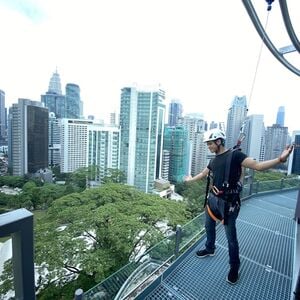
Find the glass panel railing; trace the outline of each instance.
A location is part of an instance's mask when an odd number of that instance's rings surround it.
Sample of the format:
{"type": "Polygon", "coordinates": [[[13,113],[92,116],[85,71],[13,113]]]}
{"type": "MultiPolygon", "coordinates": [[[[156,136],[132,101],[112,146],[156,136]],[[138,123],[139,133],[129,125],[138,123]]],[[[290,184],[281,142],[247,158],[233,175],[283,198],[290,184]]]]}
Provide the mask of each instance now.
{"type": "Polygon", "coordinates": [[[176,245],[176,239],[177,235],[175,233],[169,236],[148,250],[135,262],[131,262],[94,287],[83,294],[85,300],[96,299],[122,299],[127,295],[131,293],[147,279],[152,276],[151,282],[176,259],[175,251],[178,247],[179,252],[184,252],[187,247],[197,238],[203,233],[204,225],[204,214],[202,213],[191,221],[180,228],[180,237],[178,245],[176,245]]]}
{"type": "Polygon", "coordinates": [[[299,181],[300,183],[300,179],[296,177],[292,177],[294,178],[280,179],[281,180],[264,181],[257,181],[253,183],[253,193],[259,193],[268,191],[273,191],[286,189],[298,187],[300,186],[299,181]]]}
{"type": "MultiPolygon", "coordinates": [[[[198,239],[204,232],[204,212],[183,226],[178,228],[180,230],[167,237],[147,251],[135,261],[131,262],[94,287],[84,293],[83,300],[110,299],[119,300],[124,299],[129,295],[134,293],[139,286],[142,290],[168,267],[176,258],[178,254],[182,253],[198,239]]],[[[300,178],[297,177],[293,178],[269,181],[262,181],[245,184],[240,198],[245,198],[252,194],[276,190],[281,190],[300,187],[300,178]]]]}

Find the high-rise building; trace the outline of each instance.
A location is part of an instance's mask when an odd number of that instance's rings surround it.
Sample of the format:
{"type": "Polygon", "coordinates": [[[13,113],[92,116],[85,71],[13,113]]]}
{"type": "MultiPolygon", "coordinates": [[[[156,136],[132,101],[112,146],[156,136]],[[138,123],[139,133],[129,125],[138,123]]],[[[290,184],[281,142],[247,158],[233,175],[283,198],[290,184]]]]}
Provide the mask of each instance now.
{"type": "Polygon", "coordinates": [[[59,120],[58,120],[53,112],[50,112],[49,115],[49,166],[59,166],[60,164],[60,152],[61,148],[60,139],[60,131],[59,120]]]}
{"type": "Polygon", "coordinates": [[[48,167],[48,109],[44,107],[41,102],[28,100],[29,99],[19,99],[17,104],[13,104],[9,112],[9,170],[12,175],[21,176],[28,174],[33,174],[40,170],[48,167]]]}
{"type": "Polygon", "coordinates": [[[284,106],[280,106],[278,109],[276,120],[276,124],[281,125],[279,126],[284,127],[285,114],[285,110],[284,106]]]}
{"type": "Polygon", "coordinates": [[[250,115],[246,117],[244,124],[244,128],[245,138],[241,145],[241,147],[244,153],[258,161],[264,161],[265,138],[264,115],[250,115]]]}
{"type": "Polygon", "coordinates": [[[43,95],[41,95],[41,102],[45,104],[43,105],[48,108],[49,112],[53,112],[54,113],[56,118],[62,118],[66,117],[66,98],[63,94],[62,96],[61,87],[60,77],[59,75],[56,70],[56,72],[54,72],[50,80],[49,85],[48,91],[43,95]]]}
{"type": "Polygon", "coordinates": [[[294,143],[294,149],[290,156],[288,166],[288,174],[295,174],[300,175],[300,130],[298,130],[292,132],[292,143],[294,143]]]}
{"type": "Polygon", "coordinates": [[[178,120],[178,124],[182,125],[188,132],[188,140],[189,138],[188,147],[189,148],[188,155],[188,174],[194,176],[200,172],[207,164],[207,148],[203,140],[203,134],[206,128],[207,128],[207,124],[202,114],[192,113],[194,114],[188,114],[178,120]]]}
{"type": "Polygon", "coordinates": [[[169,105],[169,113],[168,122],[168,126],[174,126],[178,125],[178,121],[182,116],[183,108],[181,103],[180,100],[176,99],[173,99],[169,105]]]}
{"type": "Polygon", "coordinates": [[[246,96],[242,96],[242,97],[235,96],[230,106],[227,118],[226,137],[226,146],[227,148],[231,148],[235,146],[239,137],[240,133],[240,130],[247,115],[247,110],[248,112],[247,105],[246,96]]]}
{"type": "Polygon", "coordinates": [[[151,193],[154,188],[154,183],[156,179],[161,177],[163,137],[165,112],[165,92],[159,87],[151,87],[147,88],[135,87],[124,87],[121,91],[120,120],[121,138],[120,168],[124,173],[127,179],[127,183],[134,186],[147,193],[151,193]]]}
{"type": "Polygon", "coordinates": [[[66,86],[66,118],[69,118],[78,119],[83,117],[83,106],[82,102],[80,98],[80,88],[77,84],[69,83],[66,86]]]}
{"type": "MultiPolygon", "coordinates": [[[[266,143],[265,156],[265,160],[275,159],[275,158],[279,157],[282,152],[282,150],[286,147],[288,139],[288,129],[287,127],[283,127],[277,124],[273,124],[272,126],[268,126],[266,132],[265,145],[266,143]]],[[[281,164],[277,167],[280,168],[284,169],[286,168],[286,164],[281,164]]]]}
{"type": "Polygon", "coordinates": [[[84,168],[90,166],[98,166],[98,172],[95,179],[99,181],[108,174],[108,169],[119,169],[119,130],[117,127],[109,126],[105,126],[96,123],[92,120],[74,119],[60,119],[61,141],[61,172],[68,173],[75,171],[80,168],[84,168]]]}
{"type": "Polygon", "coordinates": [[[186,129],[182,126],[169,126],[164,129],[164,136],[163,149],[169,151],[169,177],[167,178],[171,183],[182,182],[184,177],[184,176],[188,174],[188,162],[187,164],[188,156],[188,133],[186,129]]]}
{"type": "Polygon", "coordinates": [[[53,94],[62,95],[61,84],[60,76],[56,70],[53,74],[51,78],[49,83],[48,92],[53,94]]]}
{"type": "Polygon", "coordinates": [[[7,120],[5,104],[5,92],[1,90],[0,91],[0,146],[7,145],[7,120]]]}

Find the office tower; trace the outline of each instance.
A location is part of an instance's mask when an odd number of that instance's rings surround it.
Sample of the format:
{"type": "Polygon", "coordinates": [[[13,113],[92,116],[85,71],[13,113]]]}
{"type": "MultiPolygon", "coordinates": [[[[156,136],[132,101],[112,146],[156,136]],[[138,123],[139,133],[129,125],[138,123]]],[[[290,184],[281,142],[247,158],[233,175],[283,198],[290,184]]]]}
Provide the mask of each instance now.
{"type": "Polygon", "coordinates": [[[59,166],[60,164],[60,152],[61,148],[60,139],[60,131],[59,120],[58,120],[53,112],[50,112],[49,115],[49,166],[59,166]]]}
{"type": "Polygon", "coordinates": [[[203,140],[203,133],[207,127],[207,124],[202,114],[192,113],[194,114],[187,114],[186,116],[179,118],[178,123],[183,126],[188,132],[188,140],[189,138],[188,147],[189,145],[188,163],[189,167],[187,168],[189,173],[193,176],[197,175],[201,170],[201,166],[206,166],[207,162],[207,148],[203,140]],[[201,141],[202,138],[202,143],[201,141]]]}
{"type": "Polygon", "coordinates": [[[290,156],[290,157],[288,161],[288,175],[293,174],[295,174],[300,175],[300,130],[298,130],[292,132],[292,143],[294,143],[294,149],[290,156]]]}
{"type": "MultiPolygon", "coordinates": [[[[273,124],[272,126],[268,126],[266,132],[266,137],[265,141],[266,145],[265,154],[265,160],[273,159],[279,157],[285,147],[286,147],[288,138],[288,129],[287,127],[283,127],[277,124],[273,124]]],[[[279,167],[284,169],[287,166],[280,164],[279,167]]]]}
{"type": "Polygon", "coordinates": [[[0,91],[0,146],[5,145],[7,145],[7,121],[5,105],[5,92],[1,90],[0,91]]]}
{"type": "Polygon", "coordinates": [[[17,104],[13,104],[9,112],[9,169],[12,175],[17,176],[22,176],[26,174],[33,174],[40,170],[48,167],[48,109],[44,107],[41,102],[28,100],[29,99],[19,99],[17,104]]]}
{"type": "Polygon", "coordinates": [[[91,120],[75,119],[69,119],[65,118],[60,120],[61,140],[61,172],[68,173],[76,171],[80,168],[84,168],[90,166],[98,166],[98,171],[95,180],[100,181],[103,177],[107,175],[107,168],[118,169],[119,167],[119,130],[117,127],[107,126],[103,126],[102,124],[98,124],[91,120]]]}
{"type": "Polygon", "coordinates": [[[135,87],[124,87],[121,91],[120,120],[121,136],[120,170],[124,172],[127,179],[127,183],[134,186],[147,193],[153,191],[155,178],[156,179],[161,177],[163,137],[165,110],[164,99],[165,101],[165,92],[158,87],[147,88],[135,87]]]}
{"type": "Polygon", "coordinates": [[[169,153],[169,177],[168,179],[171,183],[182,182],[184,177],[188,172],[188,150],[189,152],[188,144],[189,146],[188,139],[188,134],[187,130],[182,126],[170,126],[166,127],[165,126],[164,135],[163,150],[167,150],[169,153]]]}
{"type": "Polygon", "coordinates": [[[238,139],[240,134],[240,130],[247,115],[247,103],[245,95],[241,97],[235,96],[233,100],[229,109],[228,116],[227,115],[226,142],[226,146],[227,148],[231,148],[236,145],[238,139]]]}
{"type": "Polygon", "coordinates": [[[182,117],[183,108],[181,103],[180,100],[176,99],[173,99],[169,105],[169,113],[168,122],[168,126],[175,126],[178,124],[178,120],[181,116],[182,117]]]}
{"type": "Polygon", "coordinates": [[[50,80],[48,88],[48,92],[53,94],[62,95],[61,84],[60,76],[56,70],[53,74],[50,80]]]}
{"type": "Polygon", "coordinates": [[[77,84],[69,83],[66,86],[66,118],[70,118],[77,119],[82,118],[83,114],[83,107],[82,102],[80,98],[80,88],[77,84]]]}
{"type": "Polygon", "coordinates": [[[280,106],[278,109],[276,120],[276,124],[281,125],[279,126],[284,127],[285,111],[285,110],[284,106],[280,106]]]}
{"type": "Polygon", "coordinates": [[[49,85],[48,91],[43,95],[41,95],[41,101],[44,105],[44,106],[48,108],[49,112],[53,112],[55,114],[56,118],[62,118],[66,117],[66,98],[63,94],[62,96],[61,87],[60,77],[59,75],[56,70],[56,72],[54,72],[50,80],[49,85]]]}
{"type": "Polygon", "coordinates": [[[264,115],[251,115],[246,117],[244,124],[244,128],[245,138],[241,145],[241,150],[249,156],[259,161],[264,161],[264,154],[265,144],[264,146],[265,138],[264,115]]]}

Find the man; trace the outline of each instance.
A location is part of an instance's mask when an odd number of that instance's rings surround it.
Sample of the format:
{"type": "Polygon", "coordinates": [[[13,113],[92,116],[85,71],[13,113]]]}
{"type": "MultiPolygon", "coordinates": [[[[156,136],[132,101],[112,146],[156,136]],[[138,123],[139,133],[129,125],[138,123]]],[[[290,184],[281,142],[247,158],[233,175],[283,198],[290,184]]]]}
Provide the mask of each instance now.
{"type": "Polygon", "coordinates": [[[208,256],[214,256],[215,252],[216,226],[216,221],[221,221],[224,225],[226,236],[228,243],[230,269],[227,278],[227,282],[234,284],[238,281],[239,277],[238,273],[240,264],[239,253],[239,247],[236,229],[236,221],[240,208],[240,199],[239,194],[242,189],[241,176],[242,178],[242,167],[253,169],[257,171],[262,171],[272,168],[281,163],[286,162],[288,157],[293,149],[292,145],[286,147],[278,158],[259,162],[249,157],[240,150],[231,150],[225,148],[225,143],[226,137],[224,132],[218,129],[214,129],[207,132],[207,136],[204,141],[207,145],[211,153],[215,153],[215,157],[211,160],[206,168],[201,172],[193,177],[189,176],[185,177],[186,182],[196,181],[207,177],[210,179],[209,192],[205,209],[206,219],[205,226],[207,237],[205,249],[196,251],[196,255],[201,258],[208,256]]]}

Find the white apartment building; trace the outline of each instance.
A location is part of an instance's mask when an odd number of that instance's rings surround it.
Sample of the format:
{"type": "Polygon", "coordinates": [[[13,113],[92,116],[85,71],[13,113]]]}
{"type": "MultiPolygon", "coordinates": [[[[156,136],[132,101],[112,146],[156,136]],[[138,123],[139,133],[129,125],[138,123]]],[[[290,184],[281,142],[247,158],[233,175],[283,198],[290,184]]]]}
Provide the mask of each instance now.
{"type": "Polygon", "coordinates": [[[67,173],[72,172],[80,168],[94,165],[99,167],[99,177],[96,179],[100,179],[104,177],[108,168],[119,169],[119,156],[120,150],[119,139],[120,131],[118,127],[94,123],[94,120],[74,119],[64,119],[60,119],[61,145],[61,172],[67,173]]]}

